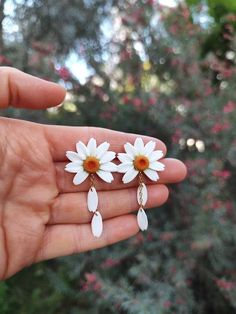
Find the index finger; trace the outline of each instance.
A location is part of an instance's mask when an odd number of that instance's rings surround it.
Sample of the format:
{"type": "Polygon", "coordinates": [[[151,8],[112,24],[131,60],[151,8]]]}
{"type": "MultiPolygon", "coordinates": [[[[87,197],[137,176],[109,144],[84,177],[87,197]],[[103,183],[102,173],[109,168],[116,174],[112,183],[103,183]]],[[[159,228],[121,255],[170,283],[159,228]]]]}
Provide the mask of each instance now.
{"type": "Polygon", "coordinates": [[[95,138],[98,144],[98,145],[106,141],[111,144],[109,149],[117,153],[124,151],[124,144],[128,142],[133,143],[137,137],[141,137],[146,145],[149,140],[155,141],[156,145],[155,150],[162,150],[165,157],[166,152],[166,148],[165,144],[161,141],[155,138],[147,136],[134,134],[115,131],[108,129],[93,127],[70,127],[49,125],[45,125],[44,128],[45,134],[49,143],[53,160],[58,162],[59,161],[67,161],[66,151],[75,151],[75,146],[78,141],[81,141],[87,144],[90,138],[95,138]]]}
{"type": "Polygon", "coordinates": [[[55,83],[44,80],[25,73],[21,71],[14,68],[8,67],[0,67],[0,79],[1,83],[0,94],[0,108],[6,108],[9,106],[20,108],[35,109],[44,109],[50,107],[56,106],[62,102],[65,96],[65,89],[61,86],[55,83]]]}

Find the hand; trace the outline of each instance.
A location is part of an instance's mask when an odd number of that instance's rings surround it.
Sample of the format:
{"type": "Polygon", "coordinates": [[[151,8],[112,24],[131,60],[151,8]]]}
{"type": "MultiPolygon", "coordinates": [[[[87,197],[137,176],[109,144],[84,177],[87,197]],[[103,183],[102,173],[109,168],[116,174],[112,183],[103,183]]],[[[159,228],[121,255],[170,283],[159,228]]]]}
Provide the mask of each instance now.
{"type": "MultiPolygon", "coordinates": [[[[86,208],[86,196],[89,186],[89,179],[77,187],[72,184],[73,175],[64,171],[65,164],[69,162],[65,156],[66,150],[75,150],[75,143],[79,140],[87,143],[90,137],[95,137],[98,143],[108,141],[111,145],[110,149],[119,152],[123,151],[123,146],[127,141],[134,142],[136,135],[122,133],[100,128],[55,126],[43,125],[12,119],[0,118],[0,178],[1,182],[0,189],[0,279],[5,279],[28,265],[44,260],[94,249],[102,247],[128,238],[134,235],[139,231],[136,220],[136,215],[130,213],[137,210],[136,195],[137,184],[135,180],[126,186],[122,183],[120,174],[114,174],[115,180],[110,185],[96,178],[96,186],[99,191],[100,210],[104,220],[104,230],[101,238],[94,238],[91,233],[90,225],[91,215],[86,208]]],[[[63,101],[65,94],[65,90],[57,84],[44,81],[21,72],[15,69],[2,67],[0,71],[1,84],[0,95],[0,106],[5,107],[9,106],[41,109],[56,105],[63,101]]],[[[160,174],[160,180],[156,183],[148,182],[149,199],[146,207],[160,206],[168,199],[168,190],[165,184],[181,181],[186,175],[185,166],[178,160],[166,158],[162,161],[166,166],[166,170],[160,174]]],[[[156,139],[157,147],[166,153],[165,145],[156,139]]],[[[144,141],[150,141],[150,137],[143,137],[144,141]]]]}

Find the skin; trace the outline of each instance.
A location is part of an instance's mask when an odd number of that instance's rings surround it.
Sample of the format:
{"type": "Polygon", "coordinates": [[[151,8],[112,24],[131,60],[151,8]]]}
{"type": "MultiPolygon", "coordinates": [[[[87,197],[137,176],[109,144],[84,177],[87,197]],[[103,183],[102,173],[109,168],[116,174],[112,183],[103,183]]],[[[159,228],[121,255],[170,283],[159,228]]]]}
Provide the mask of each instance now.
{"type": "MultiPolygon", "coordinates": [[[[86,204],[86,196],[89,186],[89,179],[77,187],[72,184],[73,174],[65,172],[64,168],[68,161],[65,156],[66,150],[75,150],[75,143],[81,140],[86,144],[91,137],[96,138],[98,144],[107,141],[111,144],[110,149],[118,153],[124,151],[123,146],[127,141],[133,143],[137,135],[117,132],[106,129],[83,127],[75,127],[44,125],[14,119],[0,118],[0,211],[0,280],[6,279],[27,266],[37,262],[57,257],[78,253],[103,247],[115,243],[133,236],[139,232],[135,212],[137,208],[136,194],[137,180],[125,185],[121,182],[122,174],[114,174],[115,180],[110,184],[105,183],[97,177],[95,181],[96,187],[99,192],[99,208],[104,220],[104,230],[101,238],[94,238],[91,233],[90,223],[92,214],[88,212],[86,204]]],[[[44,109],[57,105],[62,102],[65,96],[64,88],[56,84],[36,78],[13,68],[1,67],[0,72],[1,85],[0,90],[0,108],[11,106],[18,108],[44,109]]],[[[146,180],[148,186],[149,198],[146,208],[160,206],[168,199],[168,190],[165,184],[179,182],[186,176],[186,169],[183,163],[175,159],[165,158],[161,161],[166,164],[166,170],[160,174],[160,179],[157,183],[146,180]]],[[[165,145],[159,140],[142,136],[145,143],[151,139],[156,141],[156,148],[162,150],[166,153],[165,145]]]]}

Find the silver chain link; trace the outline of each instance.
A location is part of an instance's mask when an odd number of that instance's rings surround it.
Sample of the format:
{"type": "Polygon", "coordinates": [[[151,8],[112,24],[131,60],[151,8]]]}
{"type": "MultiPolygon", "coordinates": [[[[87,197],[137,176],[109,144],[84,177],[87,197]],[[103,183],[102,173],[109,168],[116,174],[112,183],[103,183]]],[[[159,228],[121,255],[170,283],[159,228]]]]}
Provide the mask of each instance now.
{"type": "Polygon", "coordinates": [[[89,178],[90,180],[90,190],[92,187],[96,187],[94,185],[94,181],[95,179],[94,174],[90,174],[89,178]]]}
{"type": "Polygon", "coordinates": [[[142,178],[142,174],[143,173],[139,172],[139,198],[140,208],[143,208],[143,183],[142,185],[143,181],[142,178]]]}

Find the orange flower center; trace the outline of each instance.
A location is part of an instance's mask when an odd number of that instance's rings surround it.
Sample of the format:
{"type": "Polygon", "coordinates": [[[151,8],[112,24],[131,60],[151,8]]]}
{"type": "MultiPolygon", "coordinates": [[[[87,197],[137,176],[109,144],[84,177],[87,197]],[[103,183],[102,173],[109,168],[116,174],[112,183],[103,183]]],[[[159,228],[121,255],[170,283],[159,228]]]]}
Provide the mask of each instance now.
{"type": "Polygon", "coordinates": [[[89,173],[96,173],[99,169],[100,165],[99,161],[96,157],[90,156],[85,159],[87,160],[84,160],[83,165],[84,170],[88,172],[89,173]]]}
{"type": "Polygon", "coordinates": [[[147,157],[142,155],[140,155],[136,157],[134,161],[134,165],[135,169],[139,171],[143,171],[147,169],[149,166],[149,161],[147,157]]]}

